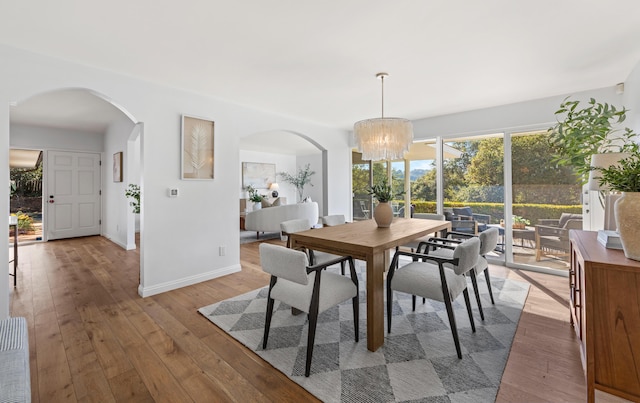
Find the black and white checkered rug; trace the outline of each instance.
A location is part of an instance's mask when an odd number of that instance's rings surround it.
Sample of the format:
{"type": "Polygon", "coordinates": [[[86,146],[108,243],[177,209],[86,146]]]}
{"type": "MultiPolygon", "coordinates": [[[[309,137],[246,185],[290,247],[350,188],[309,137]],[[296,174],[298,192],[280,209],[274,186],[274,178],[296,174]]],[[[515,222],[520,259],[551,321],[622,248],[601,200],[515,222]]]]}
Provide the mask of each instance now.
{"type": "MultiPolygon", "coordinates": [[[[418,299],[416,311],[412,312],[410,295],[394,293],[392,333],[385,334],[384,346],[374,353],[366,349],[366,307],[364,263],[357,262],[360,271],[360,342],[354,342],[351,300],[324,312],[319,316],[310,378],[304,378],[307,329],[306,315],[292,315],[289,307],[276,301],[267,350],[261,349],[266,308],[267,287],[198,309],[201,314],[320,399],[329,402],[494,402],[523,306],[530,286],[523,282],[491,277],[496,305],[491,305],[483,275],[479,279],[485,319],[481,321],[477,309],[473,312],[477,331],[472,333],[462,295],[453,303],[463,354],[462,360],[457,358],[444,304],[429,300],[424,304],[418,299]]],[[[477,308],[470,282],[469,283],[472,306],[477,308]]]]}

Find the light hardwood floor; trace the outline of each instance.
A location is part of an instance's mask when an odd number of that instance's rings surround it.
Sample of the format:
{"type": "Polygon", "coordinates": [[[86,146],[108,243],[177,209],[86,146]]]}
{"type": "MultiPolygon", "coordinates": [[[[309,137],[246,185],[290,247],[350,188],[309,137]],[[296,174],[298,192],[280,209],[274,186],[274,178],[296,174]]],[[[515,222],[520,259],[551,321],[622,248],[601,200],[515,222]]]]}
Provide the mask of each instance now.
{"type": "MultiPolygon", "coordinates": [[[[214,326],[197,312],[197,308],[267,285],[268,277],[259,269],[258,242],[241,246],[242,272],[144,299],[137,296],[139,255],[137,251],[126,251],[102,237],[88,237],[21,246],[18,286],[11,295],[11,316],[26,316],[29,324],[32,394],[33,402],[90,401],[164,401],[171,402],[194,401],[215,402],[234,401],[254,402],[271,401],[286,402],[317,401],[314,397],[214,326]]],[[[576,338],[568,323],[568,279],[536,273],[492,267],[492,275],[528,281],[531,287],[499,391],[497,402],[581,402],[586,400],[586,387],[580,362],[576,338]]]]}

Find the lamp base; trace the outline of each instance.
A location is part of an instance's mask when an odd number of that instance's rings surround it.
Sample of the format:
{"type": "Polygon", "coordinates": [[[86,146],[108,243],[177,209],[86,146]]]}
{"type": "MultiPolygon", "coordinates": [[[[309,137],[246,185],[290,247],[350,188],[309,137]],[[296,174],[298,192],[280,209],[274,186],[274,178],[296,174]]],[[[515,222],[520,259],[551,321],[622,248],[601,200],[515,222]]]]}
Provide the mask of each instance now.
{"type": "Polygon", "coordinates": [[[277,198],[279,194],[278,191],[273,191],[272,193],[272,197],[276,198],[276,196],[277,198]]]}

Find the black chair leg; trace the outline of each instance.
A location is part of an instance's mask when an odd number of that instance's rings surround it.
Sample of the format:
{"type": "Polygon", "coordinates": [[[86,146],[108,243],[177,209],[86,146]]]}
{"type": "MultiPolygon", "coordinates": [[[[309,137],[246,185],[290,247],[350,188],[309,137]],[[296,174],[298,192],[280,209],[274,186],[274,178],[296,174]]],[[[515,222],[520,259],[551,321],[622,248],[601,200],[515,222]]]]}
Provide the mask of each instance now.
{"type": "Polygon", "coordinates": [[[341,267],[341,274],[344,275],[345,275],[345,263],[347,262],[343,261],[341,263],[340,261],[341,267]]]}
{"type": "Polygon", "coordinates": [[[476,330],[474,320],[473,318],[468,289],[464,289],[463,293],[469,317],[472,330],[474,333],[476,330]]]}
{"type": "MultiPolygon", "coordinates": [[[[392,332],[391,331],[392,313],[392,291],[388,283],[387,286],[387,315],[388,333],[392,332]]],[[[389,282],[388,278],[386,282],[389,282]]]]}
{"type": "Polygon", "coordinates": [[[485,319],[482,306],[478,287],[476,274],[475,273],[475,269],[470,270],[470,275],[477,303],[481,318],[484,322],[485,319]]]}
{"type": "Polygon", "coordinates": [[[265,327],[263,339],[263,343],[262,348],[265,349],[266,347],[269,334],[271,320],[273,311],[274,301],[272,298],[268,298],[267,309],[266,314],[265,327]]]}
{"type": "Polygon", "coordinates": [[[484,273],[485,278],[486,280],[489,293],[492,304],[496,305],[495,304],[491,286],[489,272],[488,268],[485,268],[484,273]]]}
{"type": "Polygon", "coordinates": [[[354,324],[355,338],[355,342],[359,342],[359,298],[357,294],[352,300],[353,310],[354,324]]]}
{"type": "Polygon", "coordinates": [[[447,299],[444,300],[450,324],[451,329],[458,358],[461,359],[462,357],[461,351],[455,318],[451,302],[447,299]]]}
{"type": "Polygon", "coordinates": [[[416,305],[416,295],[412,295],[412,311],[415,311],[416,305]]]}
{"type": "Polygon", "coordinates": [[[308,318],[309,318],[307,349],[306,363],[305,370],[305,377],[309,377],[313,351],[314,345],[315,335],[317,323],[317,311],[315,315],[310,313],[308,318]]]}

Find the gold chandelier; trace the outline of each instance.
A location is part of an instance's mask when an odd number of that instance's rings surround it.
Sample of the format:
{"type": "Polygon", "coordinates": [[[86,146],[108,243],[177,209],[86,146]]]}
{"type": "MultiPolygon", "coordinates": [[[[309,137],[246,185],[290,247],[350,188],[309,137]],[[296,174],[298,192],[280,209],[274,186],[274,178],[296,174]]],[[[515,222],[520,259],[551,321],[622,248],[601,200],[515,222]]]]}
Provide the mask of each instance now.
{"type": "Polygon", "coordinates": [[[354,124],[354,136],[358,149],[362,154],[362,159],[374,161],[381,160],[391,160],[402,159],[409,148],[413,141],[413,131],[412,124],[408,119],[384,117],[384,79],[389,75],[386,73],[379,73],[375,76],[380,79],[382,84],[382,113],[381,118],[375,118],[359,121],[354,124]]]}

